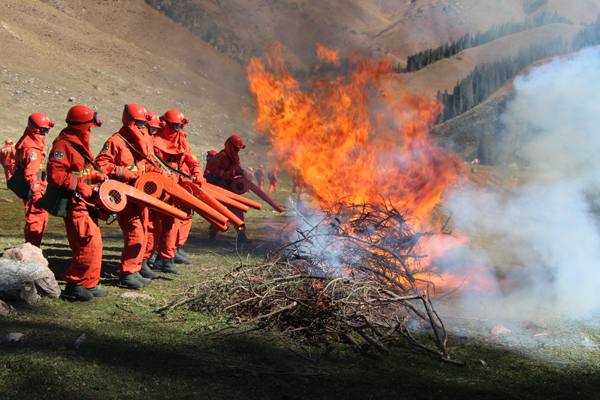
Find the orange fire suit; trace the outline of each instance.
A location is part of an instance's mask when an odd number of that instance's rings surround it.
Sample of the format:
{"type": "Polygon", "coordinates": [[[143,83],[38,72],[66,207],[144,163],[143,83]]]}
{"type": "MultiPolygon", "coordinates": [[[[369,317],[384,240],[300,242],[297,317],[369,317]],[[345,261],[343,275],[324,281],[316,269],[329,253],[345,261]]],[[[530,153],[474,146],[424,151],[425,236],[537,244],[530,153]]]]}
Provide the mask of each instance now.
{"type": "Polygon", "coordinates": [[[275,170],[273,170],[268,173],[268,177],[270,184],[268,191],[270,193],[274,190],[276,194],[278,192],[277,181],[277,174],[275,170]]]}
{"type": "MultiPolygon", "coordinates": [[[[152,158],[152,147],[151,140],[145,128],[141,129],[137,128],[134,120],[125,125],[104,144],[103,148],[96,158],[96,162],[105,172],[109,178],[132,184],[139,175],[144,172],[159,169],[153,166],[143,157],[139,153],[148,158],[152,158]],[[135,147],[134,151],[126,142],[135,147]]],[[[132,274],[140,271],[148,240],[148,208],[132,202],[127,202],[125,209],[117,214],[117,219],[124,236],[124,244],[119,265],[120,276],[132,274]]]]}
{"type": "Polygon", "coordinates": [[[162,226],[159,211],[149,210],[149,214],[147,236],[147,242],[143,258],[145,261],[151,258],[155,251],[157,251],[159,244],[162,230],[162,226]]]}
{"type": "MultiPolygon", "coordinates": [[[[226,148],[221,151],[207,163],[207,171],[213,176],[215,180],[208,180],[208,182],[219,186],[231,191],[231,183],[234,178],[240,176],[246,176],[246,175],[240,164],[238,153],[233,151],[228,142],[226,142],[226,148]]],[[[238,209],[228,206],[227,208],[244,222],[244,213],[238,209]]],[[[209,228],[209,233],[214,234],[218,233],[218,228],[211,224],[209,228]]],[[[246,232],[245,224],[243,227],[239,229],[239,232],[246,232]]]]}
{"type": "Polygon", "coordinates": [[[29,185],[30,189],[33,193],[33,197],[27,200],[23,199],[25,210],[25,227],[24,229],[25,241],[39,247],[46,229],[48,220],[48,212],[39,206],[39,202],[43,196],[46,185],[45,176],[45,165],[46,155],[44,151],[47,136],[39,134],[39,129],[31,130],[27,128],[15,147],[16,149],[16,163],[18,168],[24,170],[25,179],[29,185]]]}
{"type": "Polygon", "coordinates": [[[263,190],[265,174],[264,169],[263,171],[262,167],[260,167],[256,170],[255,175],[257,182],[257,186],[262,190],[263,190]]]}
{"type": "MultiPolygon", "coordinates": [[[[171,167],[193,177],[200,182],[204,181],[202,168],[196,156],[192,153],[190,145],[185,138],[186,134],[182,131],[177,132],[168,124],[164,127],[159,129],[154,137],[154,153],[171,167]]],[[[169,260],[174,258],[178,240],[178,233],[181,227],[181,221],[173,217],[161,213],[160,218],[162,227],[158,249],[162,262],[169,260]]],[[[170,178],[177,182],[182,178],[179,174],[173,173],[170,178]]]]}
{"type": "Polygon", "coordinates": [[[7,183],[12,176],[16,170],[17,166],[15,160],[16,150],[12,144],[5,145],[0,151],[0,163],[3,167],[7,183]]]}
{"type": "MultiPolygon", "coordinates": [[[[82,285],[86,288],[93,288],[99,283],[102,259],[102,242],[97,215],[90,213],[84,200],[74,195],[70,199],[67,209],[67,215],[64,219],[68,241],[72,251],[72,262],[69,270],[61,275],[66,282],[75,285],[82,285]]],[[[81,190],[92,183],[92,176],[96,177],[96,171],[90,171],[91,167],[81,155],[66,141],[60,139],[66,139],[83,148],[92,161],[94,159],[89,144],[90,131],[84,132],[68,126],[59,135],[55,140],[50,154],[47,168],[48,176],[48,184],[75,192],[81,190]]]]}

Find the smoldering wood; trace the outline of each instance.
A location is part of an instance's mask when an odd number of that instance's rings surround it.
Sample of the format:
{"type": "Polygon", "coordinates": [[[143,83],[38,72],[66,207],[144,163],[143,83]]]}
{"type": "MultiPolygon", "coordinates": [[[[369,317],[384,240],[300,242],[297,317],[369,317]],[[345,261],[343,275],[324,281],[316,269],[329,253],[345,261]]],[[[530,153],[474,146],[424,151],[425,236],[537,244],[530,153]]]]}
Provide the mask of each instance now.
{"type": "Polygon", "coordinates": [[[463,365],[451,359],[446,346],[447,334],[444,323],[435,310],[431,297],[436,285],[415,275],[424,273],[437,274],[424,263],[419,244],[420,238],[441,233],[427,232],[415,233],[403,214],[389,204],[350,206],[341,203],[319,215],[316,223],[310,223],[307,216],[297,216],[304,224],[296,228],[297,240],[290,240],[268,254],[260,264],[245,264],[239,256],[239,264],[219,279],[208,279],[193,286],[171,303],[154,310],[167,316],[174,310],[182,307],[230,317],[229,322],[218,329],[201,333],[208,337],[220,337],[244,333],[251,329],[269,329],[277,332],[277,337],[291,339],[301,344],[310,344],[325,336],[352,343],[362,352],[371,347],[385,355],[390,353],[389,343],[402,340],[455,365],[463,365]],[[427,327],[416,335],[407,328],[407,321],[415,319],[427,327]],[[419,338],[433,341],[434,347],[424,344],[419,338]]]}

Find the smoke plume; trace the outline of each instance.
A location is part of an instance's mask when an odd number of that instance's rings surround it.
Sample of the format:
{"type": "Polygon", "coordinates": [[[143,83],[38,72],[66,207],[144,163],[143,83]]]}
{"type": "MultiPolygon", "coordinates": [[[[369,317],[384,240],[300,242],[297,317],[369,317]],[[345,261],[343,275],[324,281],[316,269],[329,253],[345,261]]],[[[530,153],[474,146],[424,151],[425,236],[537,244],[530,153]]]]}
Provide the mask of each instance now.
{"type": "Polygon", "coordinates": [[[502,307],[521,316],[533,317],[549,311],[575,317],[587,317],[600,308],[600,239],[595,212],[600,208],[596,205],[600,190],[600,48],[592,48],[533,69],[527,75],[515,79],[515,96],[502,116],[505,127],[515,137],[524,138],[517,155],[527,168],[519,167],[533,177],[519,189],[518,194],[503,194],[468,188],[451,193],[446,204],[461,232],[494,249],[495,254],[489,254],[491,267],[506,274],[502,307]]]}

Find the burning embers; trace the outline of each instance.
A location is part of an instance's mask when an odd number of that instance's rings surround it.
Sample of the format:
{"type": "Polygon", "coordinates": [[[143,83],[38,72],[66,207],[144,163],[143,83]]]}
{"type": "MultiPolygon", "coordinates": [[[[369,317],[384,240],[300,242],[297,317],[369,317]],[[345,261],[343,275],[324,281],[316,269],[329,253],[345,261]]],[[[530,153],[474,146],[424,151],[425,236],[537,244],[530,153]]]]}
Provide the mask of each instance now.
{"type": "MultiPolygon", "coordinates": [[[[459,178],[462,163],[458,157],[432,145],[428,137],[429,129],[442,109],[435,99],[408,93],[392,74],[393,66],[386,61],[352,56],[344,64],[345,74],[329,80],[310,80],[308,89],[304,91],[285,66],[279,54],[279,46],[275,46],[267,56],[267,65],[255,57],[247,67],[251,89],[256,98],[257,112],[256,128],[269,138],[272,150],[270,156],[274,163],[290,172],[295,171],[321,207],[331,207],[343,198],[354,204],[373,204],[385,199],[398,209],[409,210],[412,216],[422,222],[426,220],[446,189],[459,178]]],[[[337,63],[337,53],[319,46],[318,56],[324,61],[337,63]]]]}

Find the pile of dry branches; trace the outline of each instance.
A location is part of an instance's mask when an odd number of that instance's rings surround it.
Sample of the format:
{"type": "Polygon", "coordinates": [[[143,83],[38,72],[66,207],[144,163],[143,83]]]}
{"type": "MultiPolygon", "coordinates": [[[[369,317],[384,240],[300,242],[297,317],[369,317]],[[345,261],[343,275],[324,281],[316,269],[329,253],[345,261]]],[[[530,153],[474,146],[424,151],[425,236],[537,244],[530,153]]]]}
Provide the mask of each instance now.
{"type": "Polygon", "coordinates": [[[319,215],[317,223],[299,216],[302,228],[296,229],[298,239],[285,244],[269,254],[261,265],[246,265],[242,263],[220,280],[208,280],[192,287],[180,298],[157,311],[167,314],[173,309],[184,306],[214,313],[227,312],[231,317],[231,324],[208,334],[219,335],[243,332],[249,329],[274,328],[281,337],[291,337],[296,340],[309,342],[325,335],[353,342],[362,352],[372,347],[384,354],[388,354],[387,342],[403,338],[413,345],[434,354],[444,361],[461,364],[450,360],[446,346],[447,336],[443,322],[435,311],[430,296],[433,286],[428,282],[415,278],[415,272],[423,272],[418,241],[423,234],[415,233],[403,215],[390,205],[368,206],[339,205],[319,215]],[[410,318],[421,322],[411,327],[424,325],[427,329],[420,329],[425,335],[415,335],[409,328],[410,318]],[[431,342],[435,345],[426,345],[419,337],[431,342]]]}

